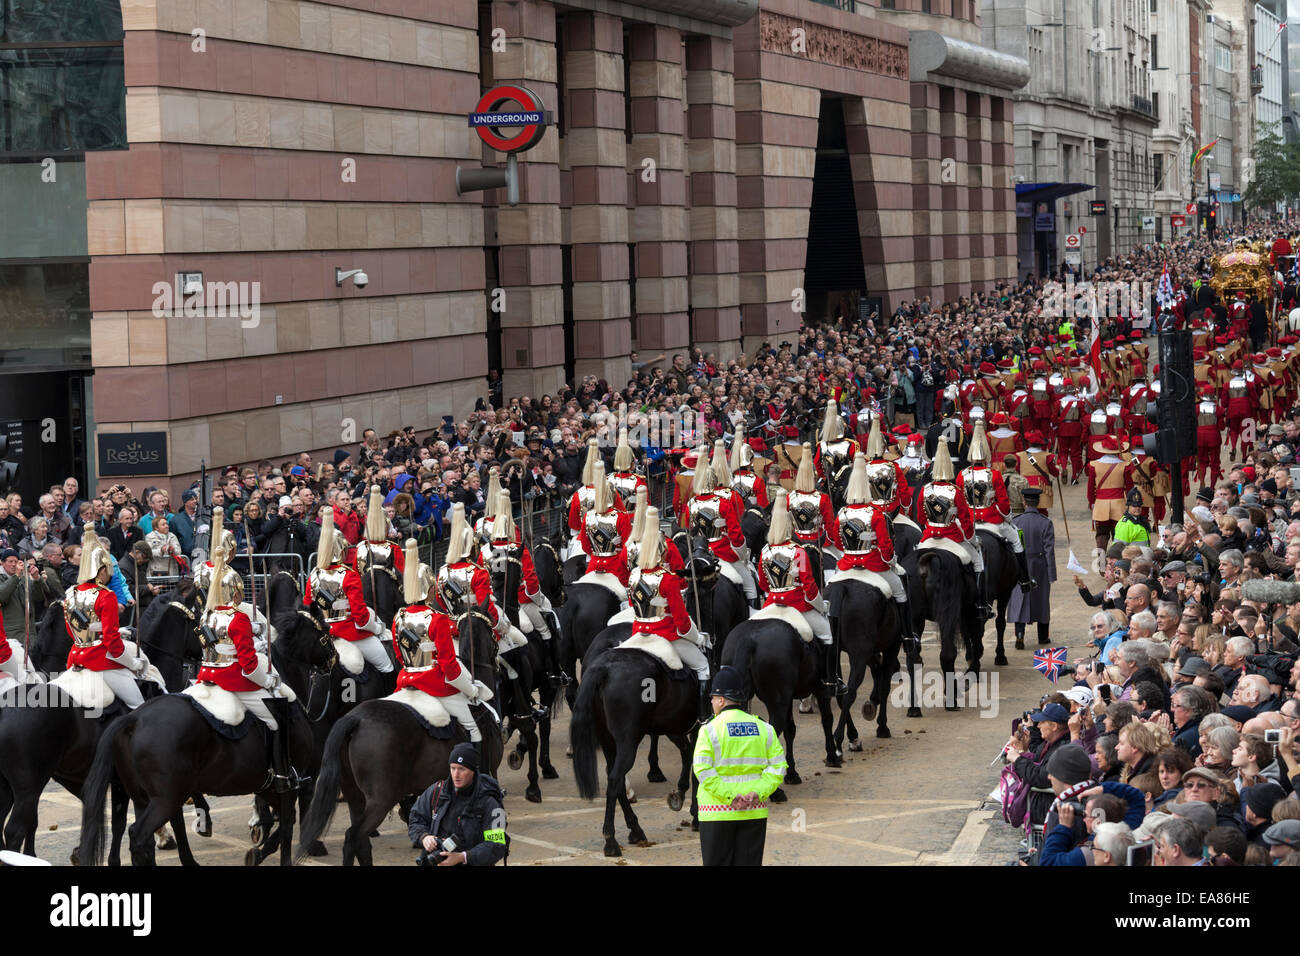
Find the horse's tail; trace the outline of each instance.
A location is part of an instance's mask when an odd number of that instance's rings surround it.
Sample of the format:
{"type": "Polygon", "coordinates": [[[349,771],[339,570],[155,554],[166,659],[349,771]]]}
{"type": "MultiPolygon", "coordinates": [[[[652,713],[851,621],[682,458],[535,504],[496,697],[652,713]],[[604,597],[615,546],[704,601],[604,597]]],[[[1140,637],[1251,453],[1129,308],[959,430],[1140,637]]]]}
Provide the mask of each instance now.
{"type": "Polygon", "coordinates": [[[918,562],[927,603],[940,635],[955,634],[961,625],[961,610],[965,593],[964,568],[954,557],[941,561],[938,552],[923,553],[918,562]],[[942,570],[956,565],[957,580],[944,582],[942,570]]]}
{"type": "Polygon", "coordinates": [[[115,756],[118,738],[124,734],[131,734],[135,723],[127,716],[113,722],[100,739],[82,791],[83,808],[79,860],[82,865],[98,866],[102,864],[105,849],[106,837],[104,822],[106,796],[114,775],[115,756]]]}
{"type": "Polygon", "coordinates": [[[756,687],[751,670],[755,643],[748,628],[739,628],[732,631],[727,640],[726,647],[726,656],[730,661],[730,665],[738,671],[744,681],[747,699],[756,693],[756,687]]]}
{"type": "Polygon", "coordinates": [[[333,726],[325,742],[322,762],[311,803],[301,822],[300,831],[299,858],[305,855],[308,848],[317,842],[329,826],[336,808],[342,768],[342,751],[361,724],[361,718],[355,709],[343,717],[333,726]]]}
{"type": "Polygon", "coordinates": [[[572,717],[570,723],[570,740],[573,753],[573,768],[580,796],[588,800],[594,800],[599,794],[596,761],[597,744],[594,724],[596,699],[610,670],[599,662],[588,673],[584,673],[576,699],[572,706],[572,717]]]}

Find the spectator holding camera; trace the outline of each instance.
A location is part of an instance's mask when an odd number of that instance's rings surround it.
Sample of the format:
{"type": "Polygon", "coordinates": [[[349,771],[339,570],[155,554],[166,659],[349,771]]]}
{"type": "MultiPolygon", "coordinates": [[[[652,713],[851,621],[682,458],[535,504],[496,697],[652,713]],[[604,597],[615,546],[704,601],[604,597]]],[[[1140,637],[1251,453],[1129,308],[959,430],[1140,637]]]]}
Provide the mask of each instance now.
{"type": "Polygon", "coordinates": [[[413,845],[422,849],[420,862],[424,865],[452,866],[461,865],[492,866],[504,859],[508,852],[503,794],[497,780],[479,770],[480,760],[478,751],[473,743],[459,743],[451,752],[449,760],[449,777],[432,785],[415,802],[408,816],[408,832],[413,845]]]}

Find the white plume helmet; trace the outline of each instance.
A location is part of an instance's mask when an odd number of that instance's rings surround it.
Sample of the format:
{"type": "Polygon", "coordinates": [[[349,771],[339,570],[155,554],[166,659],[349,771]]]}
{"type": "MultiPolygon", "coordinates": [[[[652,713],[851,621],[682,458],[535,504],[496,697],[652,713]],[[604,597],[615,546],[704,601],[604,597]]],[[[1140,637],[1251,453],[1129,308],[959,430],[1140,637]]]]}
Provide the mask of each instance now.
{"type": "Polygon", "coordinates": [[[469,554],[468,543],[467,539],[471,530],[466,521],[464,503],[458,502],[453,505],[452,518],[448,535],[448,548],[445,558],[445,564],[449,565],[466,560],[469,554]]]}
{"type": "Polygon", "coordinates": [[[499,496],[501,491],[500,476],[500,469],[495,465],[489,468],[489,476],[485,496],[484,518],[488,519],[487,523],[491,528],[491,519],[496,518],[499,496]]]}
{"type": "Polygon", "coordinates": [[[692,495],[698,495],[710,494],[716,487],[716,476],[713,471],[709,458],[707,446],[700,446],[696,455],[696,462],[693,474],[692,485],[692,495]]]}
{"type": "Polygon", "coordinates": [[[732,473],[751,467],[754,458],[753,449],[747,444],[745,426],[741,424],[736,427],[733,439],[730,460],[730,468],[732,473]]]}
{"type": "Polygon", "coordinates": [[[845,504],[863,504],[870,503],[870,492],[866,468],[867,463],[865,457],[860,452],[854,456],[850,477],[845,492],[845,504]]]}
{"type": "Polygon", "coordinates": [[[796,475],[794,486],[794,491],[809,493],[816,491],[816,479],[814,467],[814,455],[810,443],[805,443],[801,446],[803,452],[796,475]]]}
{"type": "Polygon", "coordinates": [[[839,416],[838,404],[835,400],[831,399],[827,401],[821,436],[821,442],[832,442],[840,440],[843,436],[843,423],[839,416]]]}
{"type": "Polygon", "coordinates": [[[646,510],[643,533],[640,539],[640,546],[638,556],[638,567],[643,570],[649,570],[658,566],[662,562],[663,541],[659,526],[659,509],[649,505],[646,510]]]}
{"type": "Polygon", "coordinates": [[[792,525],[788,507],[788,493],[783,487],[776,494],[773,504],[767,539],[767,543],[773,545],[781,544],[790,540],[792,532],[792,525]]]}
{"type": "Polygon", "coordinates": [[[646,486],[640,485],[636,488],[635,501],[635,507],[632,528],[630,536],[631,540],[639,542],[644,530],[644,526],[648,504],[648,492],[646,486]]]}
{"type": "Polygon", "coordinates": [[[336,533],[334,518],[334,512],[332,507],[327,506],[321,509],[321,527],[317,551],[317,569],[326,570],[338,560],[336,533]]]}
{"type": "Polygon", "coordinates": [[[932,482],[952,482],[954,478],[954,470],[947,441],[941,437],[937,444],[937,448],[933,461],[931,476],[932,482]]]}
{"type": "Polygon", "coordinates": [[[881,459],[885,453],[885,443],[878,415],[873,415],[865,452],[872,460],[881,459]]]}
{"type": "MultiPolygon", "coordinates": [[[[216,552],[224,549],[222,539],[224,535],[224,507],[214,507],[211,518],[209,537],[209,561],[214,561],[216,552]]],[[[83,539],[83,555],[84,553],[84,537],[83,539]]]]}
{"type": "Polygon", "coordinates": [[[383,506],[383,495],[379,485],[373,485],[370,490],[365,528],[367,542],[381,543],[387,541],[388,522],[383,506]]]}
{"type": "Polygon", "coordinates": [[[403,579],[403,594],[407,606],[424,603],[428,590],[422,588],[421,569],[416,539],[408,538],[405,543],[405,555],[403,579]]]}
{"type": "Polygon", "coordinates": [[[628,472],[633,468],[635,461],[632,449],[628,442],[628,430],[624,427],[619,430],[618,444],[615,450],[613,464],[615,472],[628,472]]]}
{"type": "Polygon", "coordinates": [[[225,591],[224,578],[227,572],[227,566],[224,553],[218,549],[212,556],[213,571],[205,604],[205,611],[211,611],[221,606],[229,603],[225,591]]]}
{"type": "Polygon", "coordinates": [[[990,458],[990,450],[986,435],[986,429],[985,420],[982,418],[975,421],[968,450],[967,457],[971,464],[980,465],[988,464],[990,458]]]}
{"type": "Polygon", "coordinates": [[[97,570],[94,565],[94,550],[101,545],[95,532],[93,523],[88,522],[83,525],[82,551],[78,569],[77,583],[84,583],[95,578],[97,570]]]}
{"type": "Polygon", "coordinates": [[[721,488],[730,488],[732,478],[728,462],[728,457],[725,442],[721,439],[715,440],[711,465],[717,486],[721,488]]]}
{"type": "Polygon", "coordinates": [[[582,484],[585,486],[592,486],[594,482],[593,479],[593,471],[596,464],[601,462],[598,440],[593,437],[588,440],[588,451],[582,474],[582,484]]]}
{"type": "Polygon", "coordinates": [[[516,528],[512,513],[512,508],[508,492],[503,490],[498,493],[496,501],[496,514],[492,522],[492,531],[491,536],[493,541],[507,541],[513,545],[516,539],[516,528]]]}
{"type": "Polygon", "coordinates": [[[593,504],[591,510],[598,514],[606,512],[612,504],[609,486],[605,474],[603,462],[597,460],[592,469],[593,504]]]}

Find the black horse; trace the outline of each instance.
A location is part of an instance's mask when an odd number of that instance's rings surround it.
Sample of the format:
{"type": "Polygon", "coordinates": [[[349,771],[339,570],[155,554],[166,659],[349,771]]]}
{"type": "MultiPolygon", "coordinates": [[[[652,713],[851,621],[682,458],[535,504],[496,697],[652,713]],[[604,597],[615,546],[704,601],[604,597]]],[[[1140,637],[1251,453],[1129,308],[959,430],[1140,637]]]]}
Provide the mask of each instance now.
{"type": "MultiPolygon", "coordinates": [[[[573,709],[570,732],[578,794],[589,801],[599,794],[596,766],[596,748],[598,741],[606,760],[606,809],[603,828],[605,856],[618,857],[622,852],[614,831],[615,802],[622,807],[632,845],[648,844],[626,793],[625,780],[634,763],[640,742],[648,734],[665,734],[679,747],[683,765],[676,789],[669,794],[668,805],[674,812],[682,808],[686,789],[692,782],[690,771],[699,698],[698,685],[689,670],[671,672],[662,661],[639,649],[614,648],[601,652],[585,670],[573,709]]],[[[695,794],[692,789],[691,813],[696,816],[695,794]]],[[[631,629],[626,624],[609,630],[631,629]]]]}
{"type": "MultiPolygon", "coordinates": [[[[776,619],[751,620],[740,623],[730,635],[722,659],[722,664],[734,666],[746,681],[746,687],[768,707],[769,721],[777,734],[784,736],[787,761],[785,784],[798,784],[802,781],[795,767],[794,754],[795,726],[793,704],[795,700],[815,695],[819,707],[826,751],[825,763],[829,768],[842,765],[841,753],[832,735],[831,693],[822,680],[821,655],[814,642],[805,643],[791,625],[776,619]]],[[[779,789],[772,796],[773,802],[784,802],[787,796],[779,789]]]]}
{"type": "Polygon", "coordinates": [[[973,575],[956,555],[940,548],[915,550],[902,561],[912,587],[913,633],[921,634],[926,620],[935,621],[940,637],[940,663],[944,684],[945,710],[958,711],[955,666],[959,640],[964,646],[968,673],[964,680],[977,679],[983,650],[982,629],[973,575]]]}
{"type": "Polygon", "coordinates": [[[545,595],[554,607],[560,606],[564,601],[564,587],[563,572],[556,543],[549,538],[537,541],[530,551],[541,592],[545,595]]]}
{"type": "Polygon", "coordinates": [[[746,508],[741,518],[741,526],[752,563],[756,564],[768,534],[771,512],[771,504],[763,508],[752,506],[746,508]]]}
{"type": "MultiPolygon", "coordinates": [[[[350,820],[343,842],[343,865],[374,865],[370,837],[393,806],[447,777],[450,749],[469,736],[453,721],[453,733],[447,737],[432,737],[412,709],[396,701],[367,701],[336,722],[326,741],[320,775],[314,797],[301,825],[301,848],[305,851],[320,839],[333,817],[340,788],[349,808],[350,820]]],[[[472,677],[490,687],[494,684],[496,664],[496,642],[487,608],[477,607],[457,618],[459,658],[468,664],[472,677]]],[[[483,771],[494,774],[501,761],[503,746],[496,718],[485,707],[477,722],[485,738],[481,746],[483,771]]]]}
{"type": "Polygon", "coordinates": [[[1014,552],[1007,542],[998,534],[982,529],[976,529],[985,566],[985,583],[990,604],[995,604],[996,612],[995,625],[997,641],[994,664],[1005,666],[1008,662],[1004,646],[1007,610],[1011,595],[1018,584],[1018,571],[1014,552]]]}
{"type": "Polygon", "coordinates": [[[701,630],[711,637],[710,665],[713,670],[717,668],[728,636],[737,625],[749,617],[749,607],[742,587],[721,574],[719,559],[710,551],[704,538],[699,535],[691,536],[680,530],[674,533],[672,540],[684,559],[685,568],[679,573],[685,584],[683,594],[688,612],[701,630]]]}
{"type": "MultiPolygon", "coordinates": [[[[268,759],[270,735],[256,718],[242,737],[232,739],[215,730],[207,717],[181,695],[167,695],[149,701],[112,725],[100,741],[83,790],[82,840],[79,853],[81,862],[97,865],[103,857],[103,814],[105,794],[111,782],[120,781],[134,804],[136,820],[128,832],[133,865],[155,865],[152,833],[163,824],[170,821],[183,854],[188,854],[188,840],[183,826],[182,807],[187,795],[198,792],[226,796],[263,793],[269,788],[268,759]]],[[[335,654],[327,632],[320,626],[311,629],[277,628],[278,638],[271,648],[272,665],[288,679],[299,671],[291,662],[305,662],[314,668],[326,668],[335,654]]],[[[300,775],[315,777],[319,764],[319,752],[301,698],[288,707],[291,761],[300,775]]],[[[296,791],[278,795],[279,829],[267,835],[266,844],[279,843],[282,865],[290,865],[296,791]]],[[[270,851],[266,846],[249,849],[245,863],[256,864],[270,851]]]]}
{"type": "MultiPolygon", "coordinates": [[[[575,583],[567,586],[565,603],[557,610],[560,645],[560,664],[568,675],[577,675],[577,661],[585,661],[588,649],[593,639],[608,626],[609,620],[617,614],[620,608],[620,602],[614,593],[602,585],[590,583],[575,583]]],[[[578,684],[575,680],[566,686],[565,695],[571,708],[577,696],[578,684]]]]}
{"type": "MultiPolygon", "coordinates": [[[[893,675],[899,670],[899,650],[902,645],[902,635],[892,597],[885,596],[878,588],[852,578],[840,577],[828,584],[826,595],[831,627],[841,651],[848,653],[850,667],[844,694],[839,699],[841,715],[834,734],[837,748],[842,746],[847,729],[850,750],[862,750],[851,714],[852,706],[868,669],[872,672],[873,686],[869,699],[862,704],[862,713],[865,720],[877,719],[877,738],[891,737],[887,722],[887,696],[893,675]]],[[[921,716],[919,709],[909,716],[921,716]]]]}

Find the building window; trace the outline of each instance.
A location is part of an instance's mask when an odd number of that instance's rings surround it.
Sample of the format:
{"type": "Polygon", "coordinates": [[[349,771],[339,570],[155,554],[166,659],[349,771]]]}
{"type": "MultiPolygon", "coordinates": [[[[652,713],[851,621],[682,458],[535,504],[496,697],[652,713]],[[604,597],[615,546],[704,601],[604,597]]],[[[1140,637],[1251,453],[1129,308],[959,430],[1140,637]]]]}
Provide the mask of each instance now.
{"type": "Polygon", "coordinates": [[[881,0],[881,9],[892,10],[896,9],[895,0],[881,0]]]}
{"type": "Polygon", "coordinates": [[[1215,42],[1215,57],[1216,67],[1220,70],[1227,72],[1232,72],[1232,53],[1231,48],[1224,44],[1215,42]]]}
{"type": "Polygon", "coordinates": [[[0,20],[0,154],[44,154],[127,148],[122,25],[119,0],[6,0],[0,20]]]}
{"type": "Polygon", "coordinates": [[[1162,181],[1163,177],[1163,154],[1156,153],[1152,155],[1153,171],[1153,188],[1159,190],[1163,185],[1162,181]]]}
{"type": "Polygon", "coordinates": [[[1151,49],[1150,66],[1151,69],[1159,69],[1158,52],[1158,38],[1156,34],[1152,34],[1150,40],[1151,49]]]}

